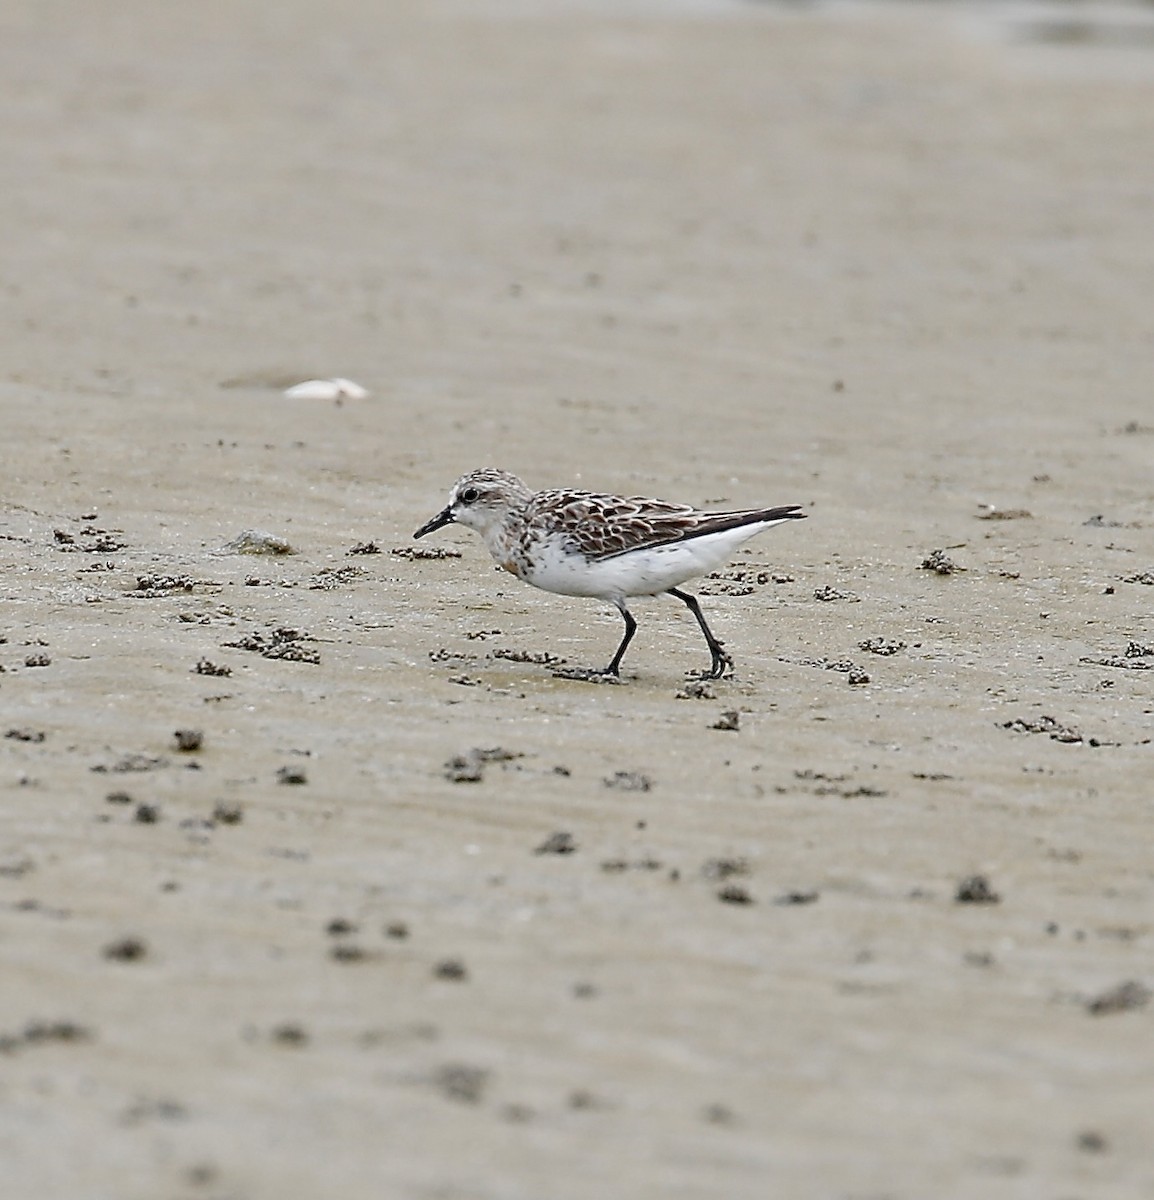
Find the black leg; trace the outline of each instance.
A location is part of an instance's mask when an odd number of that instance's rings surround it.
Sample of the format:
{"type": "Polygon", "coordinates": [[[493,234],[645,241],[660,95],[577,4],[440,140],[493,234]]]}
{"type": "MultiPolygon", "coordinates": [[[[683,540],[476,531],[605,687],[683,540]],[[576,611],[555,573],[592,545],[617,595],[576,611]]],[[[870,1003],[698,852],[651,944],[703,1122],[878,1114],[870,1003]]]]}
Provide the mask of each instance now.
{"type": "Polygon", "coordinates": [[[619,676],[619,667],[626,650],[636,631],[637,625],[636,621],[622,602],[617,605],[625,623],[625,634],[616,652],[604,673],[613,676],[619,676]]]}
{"type": "Polygon", "coordinates": [[[723,650],[723,644],[712,633],[705,620],[696,597],[674,588],[667,593],[683,601],[695,618],[705,638],[712,657],[711,669],[702,677],[710,679],[720,679],[728,668],[732,670],[734,660],[723,650]]]}
{"type": "Polygon", "coordinates": [[[623,602],[618,602],[617,606],[625,623],[625,633],[610,663],[603,669],[563,668],[553,672],[555,677],[589,682],[618,683],[620,679],[619,668],[627,648],[636,632],[637,625],[636,621],[623,602]]]}

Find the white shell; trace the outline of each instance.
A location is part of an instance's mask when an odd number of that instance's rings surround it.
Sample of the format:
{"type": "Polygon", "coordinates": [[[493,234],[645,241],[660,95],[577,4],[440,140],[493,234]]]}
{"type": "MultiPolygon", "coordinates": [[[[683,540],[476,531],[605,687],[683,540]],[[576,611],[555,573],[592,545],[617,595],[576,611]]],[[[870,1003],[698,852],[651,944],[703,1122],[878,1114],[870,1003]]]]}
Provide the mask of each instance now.
{"type": "Polygon", "coordinates": [[[331,382],[340,388],[342,397],[354,400],[363,400],[369,396],[369,391],[361,385],[346,378],[336,377],[331,382]]]}
{"type": "Polygon", "coordinates": [[[340,377],[326,380],[315,379],[302,382],[285,390],[283,394],[289,399],[331,401],[342,399],[362,400],[370,394],[365,388],[351,380],[340,377]]]}

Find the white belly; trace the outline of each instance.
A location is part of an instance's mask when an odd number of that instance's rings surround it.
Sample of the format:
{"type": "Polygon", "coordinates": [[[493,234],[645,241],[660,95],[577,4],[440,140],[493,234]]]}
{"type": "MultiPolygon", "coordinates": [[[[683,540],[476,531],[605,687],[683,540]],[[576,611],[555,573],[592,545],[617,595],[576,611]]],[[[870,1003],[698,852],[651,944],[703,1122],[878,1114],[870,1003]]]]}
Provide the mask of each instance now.
{"type": "Polygon", "coordinates": [[[637,550],[601,560],[587,560],[583,556],[564,553],[558,539],[539,544],[539,552],[522,577],[535,586],[556,593],[612,600],[632,596],[657,595],[724,565],[744,542],[778,522],[774,521],[755,524],[653,548],[637,550]]]}

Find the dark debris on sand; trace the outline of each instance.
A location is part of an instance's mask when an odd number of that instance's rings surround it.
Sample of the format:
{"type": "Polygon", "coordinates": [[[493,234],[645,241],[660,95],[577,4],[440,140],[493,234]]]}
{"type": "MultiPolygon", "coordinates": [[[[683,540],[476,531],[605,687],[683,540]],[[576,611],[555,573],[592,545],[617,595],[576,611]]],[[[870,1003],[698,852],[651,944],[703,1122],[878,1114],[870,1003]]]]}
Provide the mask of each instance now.
{"type": "Polygon", "coordinates": [[[176,575],[146,574],[137,576],[135,588],[129,591],[128,595],[133,598],[141,599],[162,598],[178,593],[192,593],[197,582],[191,577],[183,574],[176,575]]]}
{"type": "Polygon", "coordinates": [[[550,835],[534,849],[533,854],[538,855],[571,855],[577,850],[577,844],[572,834],[564,831],[557,831],[550,835]]]}
{"type": "Polygon", "coordinates": [[[1109,1015],[1144,1008],[1150,1001],[1152,994],[1150,987],[1136,980],[1130,980],[1107,990],[1086,1002],[1086,1010],[1094,1016],[1109,1015]]]}
{"type": "Polygon", "coordinates": [[[630,871],[655,872],[662,870],[665,864],[661,860],[649,858],[634,860],[614,859],[605,860],[600,863],[600,869],[607,874],[623,874],[630,871]]]}
{"type": "Polygon", "coordinates": [[[860,597],[851,592],[839,589],[829,585],[824,585],[813,590],[814,599],[826,603],[840,601],[844,601],[856,603],[860,601],[860,597]]]}
{"type": "Polygon", "coordinates": [[[1130,640],[1121,655],[1096,657],[1084,656],[1079,659],[1080,663],[1117,669],[1136,670],[1147,670],[1154,669],[1154,647],[1130,640]]]}
{"type": "Polygon", "coordinates": [[[742,857],[719,857],[706,860],[701,867],[701,873],[704,878],[711,880],[725,880],[734,876],[748,875],[751,869],[748,860],[742,857]]]}
{"type": "Polygon", "coordinates": [[[1001,896],[994,889],[987,877],[981,874],[975,874],[965,878],[959,882],[955,895],[955,902],[963,904],[978,904],[985,905],[1001,903],[1001,896]]]}
{"type": "Polygon", "coordinates": [[[365,569],[354,565],[346,565],[341,567],[329,567],[323,569],[313,576],[308,585],[310,590],[330,591],[349,585],[357,580],[365,577],[368,573],[365,569]]]}
{"type": "Polygon", "coordinates": [[[498,648],[489,653],[487,657],[515,663],[555,667],[564,665],[567,661],[564,657],[545,652],[531,652],[521,649],[506,649],[498,648]]]}
{"type": "Polygon", "coordinates": [[[887,639],[883,637],[875,637],[859,641],[858,646],[861,650],[880,656],[887,657],[895,655],[907,648],[905,641],[887,639]]]}
{"type": "Polygon", "coordinates": [[[31,1047],[52,1044],[73,1044],[91,1040],[95,1036],[91,1028],[69,1020],[34,1021],[27,1024],[21,1032],[12,1034],[0,1034],[0,1054],[12,1054],[31,1047]]]}
{"type": "Polygon", "coordinates": [[[206,658],[202,658],[194,665],[193,672],[200,675],[215,677],[230,677],[233,669],[229,666],[217,664],[206,658]]]}
{"type": "Polygon", "coordinates": [[[434,1086],[444,1097],[457,1103],[472,1105],[480,1104],[490,1080],[490,1072],[486,1069],[464,1064],[448,1064],[436,1070],[432,1081],[434,1086]]]}
{"type": "Polygon", "coordinates": [[[519,753],[507,750],[501,747],[473,748],[465,754],[452,757],[445,764],[444,769],[445,777],[452,783],[467,783],[480,782],[483,778],[486,765],[495,763],[505,765],[524,756],[519,753]]]}
{"type": "Polygon", "coordinates": [[[43,743],[46,739],[46,735],[43,731],[35,730],[25,727],[11,728],[5,732],[5,738],[33,744],[43,743]]]}
{"type": "Polygon", "coordinates": [[[618,771],[603,780],[604,786],[610,789],[629,792],[649,792],[654,784],[649,777],[639,772],[618,771]]]}
{"type": "Polygon", "coordinates": [[[142,754],[129,754],[123,756],[111,765],[97,764],[90,768],[94,773],[142,773],[167,767],[170,763],[166,758],[142,754]]]}
{"type": "MultiPolygon", "coordinates": [[[[1020,718],[1001,723],[1001,727],[1016,732],[1048,735],[1052,740],[1069,744],[1079,744],[1087,741],[1076,728],[1064,725],[1051,716],[1044,715],[1035,720],[1020,718]]],[[[1088,744],[1092,746],[1098,746],[1097,739],[1089,739],[1088,744]]]]}
{"type": "Polygon", "coordinates": [[[121,938],[106,945],[102,951],[103,956],[112,961],[123,962],[127,963],[140,961],[148,956],[148,945],[142,938],[129,936],[121,938]]]}
{"type": "Polygon", "coordinates": [[[783,659],[783,661],[793,661],[799,665],[838,672],[846,675],[848,683],[852,686],[859,686],[871,683],[871,677],[866,671],[849,659],[831,659],[822,657],[814,658],[783,659]]]}
{"type": "Polygon", "coordinates": [[[927,570],[942,576],[947,576],[964,569],[948,557],[944,549],[935,549],[924,558],[920,565],[920,569],[927,570]]]}
{"type": "Polygon", "coordinates": [[[404,546],[391,549],[392,556],[411,561],[422,561],[452,559],[458,559],[462,557],[462,552],[454,549],[439,547],[417,547],[404,546]]]}
{"type": "Polygon", "coordinates": [[[110,554],[126,548],[128,544],[117,536],[121,531],[117,530],[113,531],[101,529],[89,525],[82,528],[75,535],[57,528],[53,532],[55,548],[63,552],[78,552],[94,554],[110,554]]]}
{"type": "Polygon", "coordinates": [[[312,640],[306,632],[288,627],[277,627],[267,634],[256,631],[235,641],[223,643],[226,648],[235,648],[257,653],[269,659],[315,664],[319,664],[321,660],[319,652],[303,647],[302,642],[312,640]]]}
{"type": "Polygon", "coordinates": [[[334,961],[345,964],[355,964],[369,961],[372,955],[363,948],[357,945],[343,942],[339,942],[331,947],[329,951],[329,957],[334,961]]]}

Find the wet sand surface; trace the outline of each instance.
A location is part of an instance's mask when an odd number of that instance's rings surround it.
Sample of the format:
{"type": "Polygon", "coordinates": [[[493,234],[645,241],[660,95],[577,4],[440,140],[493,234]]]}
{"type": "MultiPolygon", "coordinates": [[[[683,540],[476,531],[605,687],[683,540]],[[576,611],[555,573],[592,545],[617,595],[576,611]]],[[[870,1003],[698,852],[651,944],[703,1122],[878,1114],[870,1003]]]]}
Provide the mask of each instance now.
{"type": "Polygon", "coordinates": [[[1152,769],[1154,52],[1137,39],[1032,41],[989,14],[910,9],[322,3],[28,3],[0,15],[2,224],[0,735],[0,1159],[10,1200],[305,1197],[524,1200],[546,1197],[1125,1198],[1154,1195],[1148,1102],[1154,1083],[1152,769]],[[461,472],[486,464],[514,470],[536,486],[579,485],[721,507],[803,503],[810,520],[770,531],[699,589],[707,617],[738,663],[734,679],[687,687],[708,656],[689,614],[669,599],[638,602],[639,628],[618,689],[554,679],[550,667],[602,665],[621,632],[611,609],[534,591],[499,571],[464,529],[410,541],[461,472]],[[340,374],[372,389],[366,400],[285,400],[284,384],[340,374]],[[275,533],[296,553],[258,556],[224,549],[246,529],[275,533]]]}

